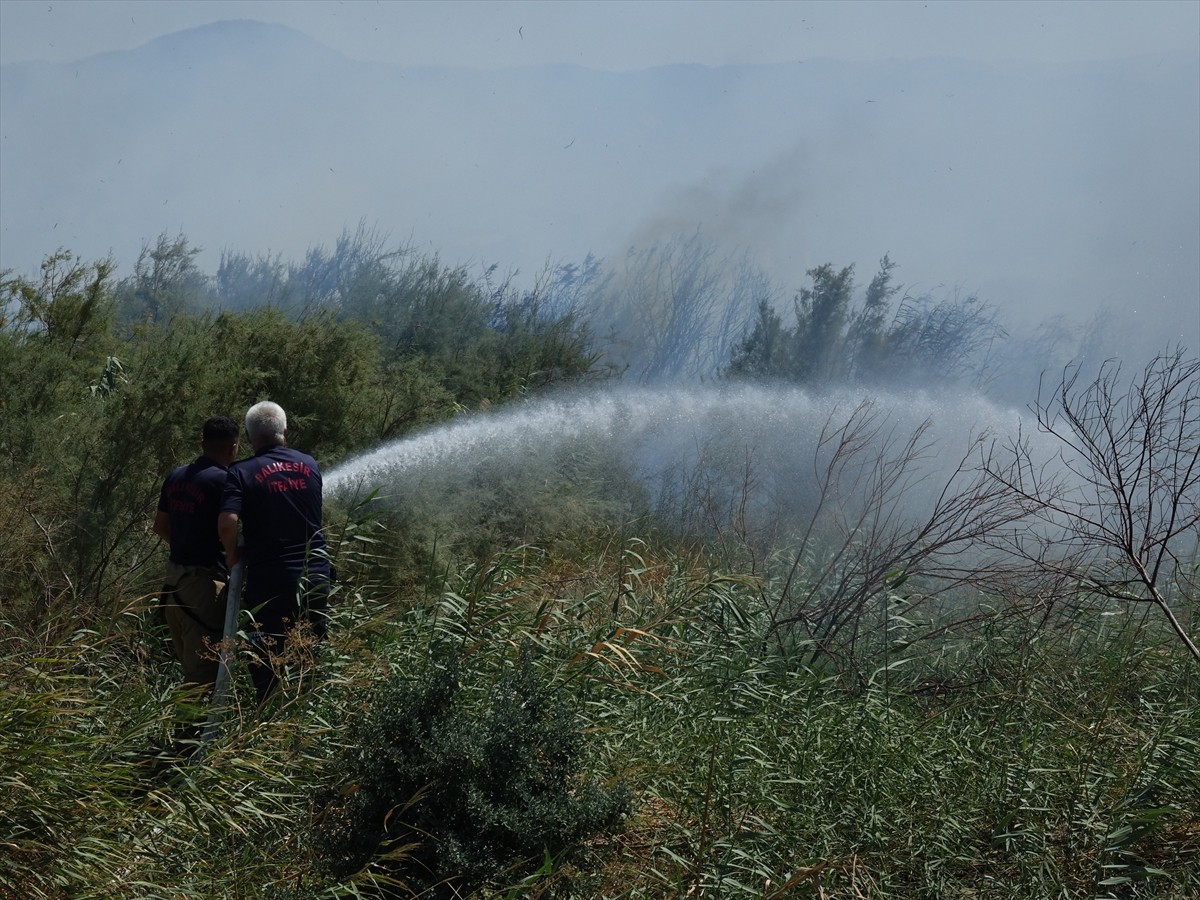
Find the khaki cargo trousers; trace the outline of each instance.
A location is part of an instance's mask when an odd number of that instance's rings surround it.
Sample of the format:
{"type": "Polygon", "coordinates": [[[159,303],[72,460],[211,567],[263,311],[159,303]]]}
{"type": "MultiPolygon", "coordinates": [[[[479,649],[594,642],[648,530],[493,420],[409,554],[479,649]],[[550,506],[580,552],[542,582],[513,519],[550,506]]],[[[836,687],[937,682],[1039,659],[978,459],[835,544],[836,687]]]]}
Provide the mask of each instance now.
{"type": "Polygon", "coordinates": [[[222,639],[227,594],[226,576],[217,569],[198,566],[182,566],[168,561],[166,576],[160,601],[169,631],[173,650],[183,667],[186,682],[208,686],[215,682],[218,669],[218,645],[222,639]]]}

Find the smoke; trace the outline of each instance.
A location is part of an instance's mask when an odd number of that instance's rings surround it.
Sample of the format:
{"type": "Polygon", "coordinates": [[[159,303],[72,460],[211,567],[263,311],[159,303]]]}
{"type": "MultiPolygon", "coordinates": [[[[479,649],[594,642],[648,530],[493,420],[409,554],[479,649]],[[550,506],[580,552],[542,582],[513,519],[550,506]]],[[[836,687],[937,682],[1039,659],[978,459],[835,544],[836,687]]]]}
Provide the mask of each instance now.
{"type": "Polygon", "coordinates": [[[350,222],[368,220],[455,265],[498,265],[534,278],[548,260],[580,261],[592,252],[617,266],[627,253],[701,229],[729,257],[746,254],[785,298],[803,284],[805,270],[827,262],[869,269],[886,253],[895,261],[909,290],[979,293],[1013,326],[1030,327],[1056,313],[1084,323],[1101,310],[1152,346],[1200,343],[1200,86],[1200,62],[1190,57],[1054,65],[930,60],[868,64],[819,60],[763,66],[673,66],[620,74],[560,66],[482,72],[363,63],[337,54],[292,30],[243,22],[182,33],[133,51],[58,65],[6,65],[0,87],[5,151],[0,162],[0,267],[30,272],[58,246],[129,267],[143,242],[157,233],[184,233],[207,254],[200,263],[212,270],[222,249],[297,257],[350,222]]]}
{"type": "Polygon", "coordinates": [[[806,230],[806,187],[813,179],[805,164],[807,154],[802,144],[776,152],[746,172],[730,165],[709,170],[696,182],[663,188],[658,207],[628,237],[624,244],[630,248],[642,248],[664,243],[694,231],[702,232],[708,240],[731,253],[747,252],[758,267],[775,275],[785,287],[797,287],[805,269],[816,263],[805,255],[814,242],[806,230]],[[790,247],[781,245],[781,234],[788,234],[790,247]]]}

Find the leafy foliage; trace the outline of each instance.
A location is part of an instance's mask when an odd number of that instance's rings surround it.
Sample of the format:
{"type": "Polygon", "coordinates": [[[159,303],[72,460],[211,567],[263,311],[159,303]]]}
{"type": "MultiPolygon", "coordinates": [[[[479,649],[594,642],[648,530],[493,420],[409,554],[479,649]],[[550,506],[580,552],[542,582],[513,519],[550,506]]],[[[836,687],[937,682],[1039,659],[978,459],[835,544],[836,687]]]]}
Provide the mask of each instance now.
{"type": "Polygon", "coordinates": [[[0,400],[0,498],[8,527],[0,541],[0,571],[10,587],[3,601],[8,613],[38,617],[65,600],[89,611],[117,605],[113,591],[153,592],[157,573],[143,571],[158,543],[146,529],[163,472],[191,457],[199,423],[213,414],[238,417],[252,402],[269,397],[289,410],[291,441],[329,465],[348,454],[468,408],[504,399],[537,387],[586,376],[594,363],[585,329],[538,293],[523,294],[470,281],[465,271],[384,247],[378,237],[362,229],[342,236],[332,255],[316,248],[301,266],[226,255],[215,281],[199,271],[187,237],[162,237],[144,248],[131,276],[114,284],[111,261],[85,264],[65,250],[48,257],[37,279],[5,275],[0,282],[0,375],[6,388],[0,400]],[[212,311],[213,299],[242,307],[243,311],[212,311]]]}
{"type": "Polygon", "coordinates": [[[291,317],[318,314],[363,327],[377,338],[381,365],[405,373],[417,359],[432,389],[466,409],[495,403],[530,390],[587,376],[595,363],[588,330],[573,312],[548,294],[555,290],[556,281],[521,293],[507,283],[491,285],[494,268],[473,279],[465,267],[446,267],[436,256],[426,257],[404,248],[390,250],[381,236],[361,226],[354,232],[343,232],[331,251],[313,247],[300,265],[284,265],[277,260],[250,260],[230,253],[223,257],[217,279],[222,301],[246,309],[254,300],[246,294],[255,292],[291,317]]]}
{"type": "Polygon", "coordinates": [[[896,264],[885,254],[859,308],[853,307],[854,266],[837,269],[827,263],[807,271],[812,287],[802,287],[793,302],[795,324],[789,328],[767,299],[762,299],[740,342],[734,347],[727,370],[729,377],[780,380],[808,385],[840,383],[945,385],[965,381],[978,384],[986,379],[991,343],[1003,334],[991,309],[976,296],[938,301],[905,295],[894,313],[890,304],[901,288],[893,281],[896,264]]]}
{"type": "Polygon", "coordinates": [[[513,668],[490,687],[469,683],[480,673],[461,670],[457,664],[433,668],[415,680],[397,676],[376,692],[362,721],[350,727],[349,752],[335,765],[337,793],[325,798],[316,838],[320,853],[335,875],[345,878],[368,866],[415,888],[442,884],[442,893],[467,893],[499,873],[513,874],[548,855],[554,858],[586,837],[618,826],[628,801],[624,790],[604,788],[583,773],[583,735],[561,689],[546,683],[524,651],[513,668]],[[486,687],[486,698],[471,697],[486,687]],[[397,860],[396,847],[408,848],[397,860]],[[377,855],[387,861],[372,866],[377,855]]]}
{"type": "Polygon", "coordinates": [[[117,283],[115,291],[121,321],[131,324],[139,322],[161,324],[179,315],[195,315],[203,312],[211,300],[211,291],[207,279],[197,266],[195,259],[202,249],[193,247],[183,233],[171,239],[164,233],[157,238],[153,247],[145,243],[135,264],[133,274],[117,283]]]}

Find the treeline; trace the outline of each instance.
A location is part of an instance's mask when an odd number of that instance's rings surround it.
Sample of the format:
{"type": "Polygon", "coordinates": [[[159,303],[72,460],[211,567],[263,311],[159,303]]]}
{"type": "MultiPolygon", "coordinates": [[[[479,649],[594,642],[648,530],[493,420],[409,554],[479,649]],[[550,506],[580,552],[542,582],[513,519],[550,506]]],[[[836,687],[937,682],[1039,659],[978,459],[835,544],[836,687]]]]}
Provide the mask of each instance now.
{"type": "Polygon", "coordinates": [[[819,387],[844,383],[983,384],[1004,333],[991,309],[975,296],[940,301],[903,294],[888,256],[860,300],[851,267],[817,266],[791,302],[792,323],[785,322],[778,290],[746,256],[724,254],[697,232],[630,253],[615,264],[596,259],[548,268],[524,289],[493,267],[477,274],[388,242],[363,226],[342,234],[331,248],[315,247],[299,262],[225,251],[213,276],[199,270],[197,249],[183,236],[162,235],[144,248],[129,274],[119,278],[112,260],[86,262],[65,249],[48,256],[35,277],[0,272],[0,567],[5,610],[33,611],[35,620],[63,597],[92,606],[112,603],[154,554],[156,542],[146,530],[162,474],[192,452],[197,424],[214,413],[239,417],[249,404],[269,396],[290,411],[292,440],[329,466],[354,453],[463,411],[488,407],[542,390],[601,378],[647,383],[766,379],[819,387]]]}
{"type": "MultiPolygon", "coordinates": [[[[809,282],[789,296],[744,253],[727,252],[698,232],[631,249],[623,259],[610,261],[589,256],[581,263],[549,266],[522,290],[493,266],[476,275],[406,248],[392,248],[382,236],[362,226],[339,237],[332,249],[312,248],[300,262],[224,251],[214,276],[200,272],[187,238],[162,236],[142,250],[132,274],[114,284],[119,325],[162,324],[182,315],[200,316],[213,309],[245,313],[267,305],[294,319],[320,313],[360,324],[376,338],[387,361],[418,356],[432,363],[440,382],[464,405],[492,401],[583,374],[617,375],[642,383],[711,381],[728,377],[785,381],[813,387],[850,382],[912,382],[927,386],[989,383],[1009,335],[993,307],[974,293],[944,297],[906,292],[896,279],[897,264],[885,255],[866,290],[859,291],[854,267],[824,264],[807,271],[809,282]]],[[[1071,340],[1062,322],[1047,326],[1059,343],[1071,340]]]]}

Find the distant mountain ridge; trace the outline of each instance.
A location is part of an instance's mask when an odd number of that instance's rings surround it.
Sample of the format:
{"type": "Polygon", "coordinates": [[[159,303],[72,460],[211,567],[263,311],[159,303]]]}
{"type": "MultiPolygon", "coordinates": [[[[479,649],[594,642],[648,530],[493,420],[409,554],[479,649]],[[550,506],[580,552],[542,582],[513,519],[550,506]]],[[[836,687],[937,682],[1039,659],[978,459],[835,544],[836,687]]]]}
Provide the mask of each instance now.
{"type": "Polygon", "coordinates": [[[127,272],[144,240],[180,230],[205,249],[209,268],[222,248],[297,256],[362,220],[453,262],[535,271],[547,260],[578,261],[588,251],[618,258],[628,246],[697,227],[729,247],[747,248],[784,289],[797,288],[807,267],[827,261],[870,269],[885,251],[901,264],[901,281],[930,289],[942,281],[1040,311],[1116,302],[1173,303],[1200,284],[1198,204],[1200,196],[1200,63],[1188,58],[1051,66],[1006,66],[945,60],[861,64],[829,60],[761,66],[672,66],[615,74],[566,65],[505,69],[421,68],[354,60],[287,26],[239,19],[166,35],[132,50],[62,64],[24,63],[0,67],[0,266],[26,271],[61,244],[91,258],[112,253],[127,272]]]}

